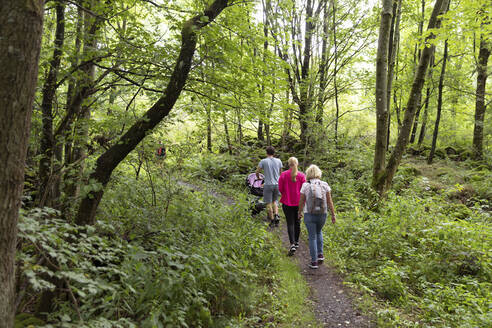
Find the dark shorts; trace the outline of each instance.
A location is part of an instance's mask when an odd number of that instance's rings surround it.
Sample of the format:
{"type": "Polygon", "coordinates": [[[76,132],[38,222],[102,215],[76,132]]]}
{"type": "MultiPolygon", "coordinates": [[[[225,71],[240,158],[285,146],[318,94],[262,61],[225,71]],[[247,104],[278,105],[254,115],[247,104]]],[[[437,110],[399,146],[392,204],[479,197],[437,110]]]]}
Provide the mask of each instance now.
{"type": "Polygon", "coordinates": [[[263,198],[265,203],[271,203],[277,201],[279,194],[279,192],[278,185],[264,185],[263,198]]]}

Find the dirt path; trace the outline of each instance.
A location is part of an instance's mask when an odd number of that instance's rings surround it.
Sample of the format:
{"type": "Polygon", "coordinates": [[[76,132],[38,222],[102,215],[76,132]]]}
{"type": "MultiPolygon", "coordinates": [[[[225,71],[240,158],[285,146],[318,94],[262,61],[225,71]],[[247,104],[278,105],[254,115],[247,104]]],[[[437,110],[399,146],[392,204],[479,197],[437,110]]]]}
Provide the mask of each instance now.
{"type": "MultiPolygon", "coordinates": [[[[325,264],[320,265],[318,269],[310,269],[307,265],[310,260],[308,243],[301,234],[300,246],[292,258],[297,264],[301,273],[305,278],[311,290],[311,296],[315,306],[314,312],[317,319],[324,327],[333,328],[343,327],[360,328],[369,328],[374,326],[367,317],[363,316],[353,305],[350,294],[350,289],[343,285],[341,277],[336,273],[334,269],[325,264]]],[[[286,256],[289,242],[285,221],[283,218],[281,226],[272,230],[273,233],[279,234],[286,251],[285,252],[286,256]]],[[[234,206],[234,200],[217,192],[211,190],[207,190],[208,193],[221,200],[226,204],[230,206],[234,206]]],[[[199,191],[203,189],[188,182],[178,181],[179,184],[192,190],[199,191]]],[[[259,216],[264,216],[264,211],[259,216]]]]}
{"type": "MultiPolygon", "coordinates": [[[[309,249],[307,242],[301,234],[300,246],[292,258],[298,265],[300,272],[305,278],[311,289],[311,293],[315,306],[315,315],[319,322],[325,327],[333,328],[342,327],[368,328],[374,326],[367,317],[363,316],[353,305],[349,288],[343,285],[342,280],[335,270],[324,263],[317,269],[311,269],[307,266],[310,260],[309,249]]],[[[282,225],[274,230],[280,235],[287,254],[289,242],[286,226],[284,220],[282,225]]]]}

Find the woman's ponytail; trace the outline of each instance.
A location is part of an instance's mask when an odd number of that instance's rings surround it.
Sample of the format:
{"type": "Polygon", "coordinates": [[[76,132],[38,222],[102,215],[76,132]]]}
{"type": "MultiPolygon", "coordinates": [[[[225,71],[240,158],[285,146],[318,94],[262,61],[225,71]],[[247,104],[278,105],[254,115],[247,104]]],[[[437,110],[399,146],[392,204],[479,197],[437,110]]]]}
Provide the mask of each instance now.
{"type": "Polygon", "coordinates": [[[298,162],[297,158],[293,157],[290,157],[288,160],[288,164],[291,170],[291,178],[292,182],[296,182],[296,178],[298,174],[298,162]]]}

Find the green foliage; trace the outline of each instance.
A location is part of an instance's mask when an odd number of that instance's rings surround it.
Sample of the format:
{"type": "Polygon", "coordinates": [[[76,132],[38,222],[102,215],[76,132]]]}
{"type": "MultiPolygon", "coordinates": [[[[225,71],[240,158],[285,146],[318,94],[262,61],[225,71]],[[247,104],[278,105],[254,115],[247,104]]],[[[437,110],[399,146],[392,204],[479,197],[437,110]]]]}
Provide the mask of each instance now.
{"type": "Polygon", "coordinates": [[[262,225],[250,220],[247,205],[238,205],[231,209],[202,194],[174,185],[174,190],[165,197],[172,197],[171,205],[160,201],[151,210],[144,199],[150,191],[133,180],[133,188],[129,188],[125,178],[121,178],[113,190],[106,195],[107,201],[102,209],[103,217],[95,227],[81,227],[72,225],[56,218],[57,213],[50,210],[35,210],[23,215],[19,227],[23,246],[18,258],[23,268],[23,278],[28,282],[29,292],[34,295],[45,290],[54,290],[53,276],[63,282],[68,293],[73,295],[76,301],[59,299],[54,312],[49,314],[48,321],[65,326],[82,326],[80,319],[84,321],[86,326],[191,327],[222,327],[240,317],[246,317],[253,313],[258,296],[255,287],[261,280],[258,274],[272,269],[274,254],[273,244],[262,225]],[[125,199],[124,203],[117,200],[125,199]]]}
{"type": "MultiPolygon", "coordinates": [[[[492,255],[491,230],[484,213],[448,202],[447,194],[437,195],[428,189],[426,179],[418,178],[404,178],[408,188],[398,187],[398,195],[391,193],[376,213],[365,210],[339,213],[337,226],[327,226],[325,233],[326,249],[342,270],[346,271],[351,282],[368,293],[388,303],[391,310],[377,312],[381,326],[414,326],[417,319],[429,325],[440,327],[485,327],[492,323],[491,318],[487,314],[492,296],[492,255]],[[402,313],[412,313],[413,320],[404,319],[402,313]]],[[[402,177],[415,175],[413,170],[403,170],[402,177]]]]}
{"type": "Polygon", "coordinates": [[[223,181],[228,179],[231,175],[239,170],[240,173],[246,173],[253,169],[248,164],[246,159],[235,163],[235,158],[227,154],[221,154],[213,156],[209,156],[206,154],[202,154],[189,160],[187,169],[190,173],[192,178],[198,178],[204,180],[214,180],[223,181]]]}

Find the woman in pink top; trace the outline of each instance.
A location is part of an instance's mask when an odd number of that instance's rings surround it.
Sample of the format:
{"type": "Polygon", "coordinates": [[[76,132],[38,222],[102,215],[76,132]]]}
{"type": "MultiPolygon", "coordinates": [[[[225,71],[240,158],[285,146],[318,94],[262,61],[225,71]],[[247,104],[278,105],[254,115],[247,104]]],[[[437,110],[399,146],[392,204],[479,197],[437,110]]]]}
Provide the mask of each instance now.
{"type": "Polygon", "coordinates": [[[278,185],[281,196],[280,202],[282,203],[282,208],[287,221],[287,228],[291,246],[289,251],[291,256],[295,252],[298,247],[298,243],[300,231],[300,221],[298,217],[298,209],[300,197],[300,190],[306,179],[304,174],[298,171],[298,161],[294,156],[288,159],[289,170],[283,172],[280,176],[278,185]]]}

